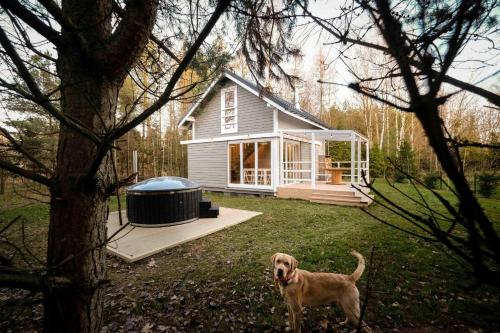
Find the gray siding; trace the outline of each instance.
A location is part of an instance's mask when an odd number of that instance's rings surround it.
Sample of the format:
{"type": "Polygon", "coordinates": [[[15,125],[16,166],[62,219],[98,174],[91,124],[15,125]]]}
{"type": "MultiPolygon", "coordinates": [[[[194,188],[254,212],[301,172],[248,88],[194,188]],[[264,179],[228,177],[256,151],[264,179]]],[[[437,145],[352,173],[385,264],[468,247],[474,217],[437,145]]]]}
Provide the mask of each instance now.
{"type": "Polygon", "coordinates": [[[204,187],[225,188],[227,184],[227,142],[212,142],[208,143],[204,143],[188,144],[188,177],[189,179],[197,182],[204,187]]]}
{"type": "Polygon", "coordinates": [[[318,127],[298,119],[282,112],[278,112],[278,128],[281,129],[321,129],[318,127]]]}
{"type": "Polygon", "coordinates": [[[225,87],[236,85],[233,81],[226,81],[222,86],[215,88],[216,90],[200,108],[194,116],[196,120],[196,128],[195,139],[203,139],[228,136],[273,132],[273,109],[267,106],[265,102],[258,97],[249,92],[244,88],[237,86],[238,131],[234,133],[221,134],[221,121],[220,117],[221,107],[221,94],[220,90],[225,87]]]}

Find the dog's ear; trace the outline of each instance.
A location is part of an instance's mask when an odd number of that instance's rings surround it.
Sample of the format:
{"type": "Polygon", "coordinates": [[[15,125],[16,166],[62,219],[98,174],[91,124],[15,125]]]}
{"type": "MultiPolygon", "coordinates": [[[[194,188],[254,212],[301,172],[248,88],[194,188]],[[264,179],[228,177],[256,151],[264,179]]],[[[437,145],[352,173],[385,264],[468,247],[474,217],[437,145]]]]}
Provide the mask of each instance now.
{"type": "Polygon", "coordinates": [[[297,268],[298,268],[299,263],[293,256],[292,259],[292,271],[296,269],[297,268]]]}
{"type": "Polygon", "coordinates": [[[275,260],[277,255],[279,254],[277,253],[276,253],[272,255],[270,259],[271,263],[274,265],[275,260]]]}

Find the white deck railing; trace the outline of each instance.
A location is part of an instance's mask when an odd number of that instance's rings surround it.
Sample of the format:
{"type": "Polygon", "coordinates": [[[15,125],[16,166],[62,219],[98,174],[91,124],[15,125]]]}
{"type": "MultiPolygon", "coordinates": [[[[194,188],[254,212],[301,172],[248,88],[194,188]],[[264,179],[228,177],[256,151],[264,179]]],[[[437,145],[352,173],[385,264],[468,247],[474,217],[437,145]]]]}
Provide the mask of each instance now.
{"type": "Polygon", "coordinates": [[[292,162],[290,161],[286,161],[282,163],[283,180],[283,184],[299,183],[306,181],[311,180],[311,161],[296,161],[292,162]]]}
{"type": "MultiPolygon", "coordinates": [[[[311,161],[295,161],[293,162],[287,161],[282,163],[282,184],[288,184],[304,182],[310,182],[312,179],[312,174],[311,161]]],[[[347,169],[342,174],[342,180],[347,183],[351,183],[351,161],[332,161],[329,167],[334,168],[343,168],[347,169]]],[[[316,177],[316,180],[321,180],[330,181],[330,172],[320,173],[319,170],[324,170],[328,167],[325,162],[318,162],[316,177]]],[[[354,161],[354,181],[359,183],[363,182],[362,178],[358,180],[358,170],[357,161],[354,161]]],[[[368,171],[368,161],[361,161],[359,164],[361,171],[367,173],[368,171]]]]}

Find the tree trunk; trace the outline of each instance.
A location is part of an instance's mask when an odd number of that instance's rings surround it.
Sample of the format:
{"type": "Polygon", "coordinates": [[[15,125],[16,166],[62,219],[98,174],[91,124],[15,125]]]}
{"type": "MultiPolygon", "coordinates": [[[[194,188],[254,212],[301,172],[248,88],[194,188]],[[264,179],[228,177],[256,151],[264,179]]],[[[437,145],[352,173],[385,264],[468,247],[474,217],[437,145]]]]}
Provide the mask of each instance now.
{"type": "Polygon", "coordinates": [[[382,109],[382,120],[379,145],[379,150],[382,151],[384,142],[384,138],[386,125],[386,111],[384,106],[382,109]]]}
{"type": "MultiPolygon", "coordinates": [[[[464,174],[460,172],[460,167],[456,157],[450,150],[445,140],[442,124],[442,120],[440,119],[437,106],[427,104],[420,107],[419,110],[424,110],[416,113],[417,117],[420,121],[425,131],[431,145],[443,169],[453,184],[458,194],[460,205],[460,209],[467,222],[466,227],[469,233],[469,245],[474,253],[474,247],[482,246],[479,236],[481,234],[485,241],[484,245],[493,253],[495,262],[500,265],[500,240],[491,223],[487,217],[468,184],[464,174]]],[[[484,270],[480,257],[475,257],[473,265],[477,275],[483,278],[485,282],[491,283],[491,275],[484,270]]]]}
{"type": "MultiPolygon", "coordinates": [[[[51,210],[47,259],[48,267],[55,267],[53,274],[68,277],[77,285],[69,291],[54,293],[47,293],[45,299],[45,332],[99,332],[102,309],[100,282],[105,278],[105,246],[93,247],[106,241],[107,198],[104,193],[111,182],[111,162],[107,157],[100,166],[96,177],[82,183],[82,179],[91,168],[91,164],[95,156],[96,148],[89,140],[69,129],[62,127],[60,137],[56,171],[57,187],[51,192],[51,210]],[[71,259],[60,265],[67,257],[71,259]]],[[[77,73],[69,67],[65,67],[63,75],[71,74],[76,83],[62,90],[63,111],[82,121],[90,128],[102,127],[101,118],[105,125],[111,125],[112,111],[116,105],[111,103],[117,98],[118,85],[99,81],[83,73],[77,73]],[[96,114],[95,109],[96,105],[100,106],[100,119],[96,114]],[[93,96],[92,100],[88,101],[87,96],[93,96]]]]}
{"type": "MultiPolygon", "coordinates": [[[[96,146],[77,132],[61,126],[56,173],[57,185],[51,194],[51,210],[47,259],[48,267],[54,267],[53,274],[67,277],[75,283],[75,287],[65,292],[49,293],[45,294],[45,332],[99,332],[102,313],[102,291],[99,286],[105,277],[105,246],[95,246],[106,241],[107,200],[106,189],[111,183],[111,160],[107,157],[100,166],[96,176],[86,181],[82,181],[91,168],[96,152],[96,146]]],[[[72,64],[74,57],[61,54],[59,68],[63,82],[69,82],[62,91],[62,111],[83,122],[87,127],[99,132],[112,125],[112,121],[119,89],[119,83],[111,83],[92,76],[72,64]]]]}
{"type": "MultiPolygon", "coordinates": [[[[111,162],[109,158],[105,158],[99,167],[95,177],[86,178],[95,159],[97,148],[95,144],[74,130],[61,126],[60,131],[55,174],[56,186],[51,190],[50,217],[47,257],[47,266],[50,273],[55,275],[69,278],[75,286],[69,290],[44,293],[44,332],[99,332],[101,326],[103,303],[103,291],[100,285],[105,278],[106,236],[107,204],[106,189],[111,184],[111,162]]],[[[111,128],[116,109],[118,92],[122,82],[111,81],[83,61],[81,51],[77,44],[68,42],[60,48],[57,67],[61,82],[61,108],[62,112],[78,120],[95,133],[104,133],[106,128],[111,128]]],[[[69,20],[91,28],[81,30],[88,44],[97,44],[111,33],[111,24],[107,17],[111,10],[111,1],[63,1],[62,8],[64,14],[69,20]]],[[[70,38],[69,33],[63,32],[63,36],[70,38]]]]}

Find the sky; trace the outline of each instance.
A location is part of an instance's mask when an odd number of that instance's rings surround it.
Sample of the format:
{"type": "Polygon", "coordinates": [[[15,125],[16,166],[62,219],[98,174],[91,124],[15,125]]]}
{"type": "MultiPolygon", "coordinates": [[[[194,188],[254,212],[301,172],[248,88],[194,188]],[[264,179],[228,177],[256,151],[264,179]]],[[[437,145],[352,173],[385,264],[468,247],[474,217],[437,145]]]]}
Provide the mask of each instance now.
{"type": "MultiPolygon", "coordinates": [[[[447,74],[458,79],[474,84],[486,78],[487,79],[477,84],[484,88],[500,91],[500,51],[492,52],[490,48],[491,44],[483,40],[479,42],[469,42],[458,57],[454,66],[450,68],[447,74]],[[462,60],[474,59],[486,61],[489,65],[483,68],[478,68],[478,63],[460,63],[462,60]]],[[[303,61],[303,68],[310,68],[314,66],[314,62],[322,47],[324,53],[327,54],[327,62],[331,62],[338,55],[338,51],[334,47],[322,44],[328,41],[327,34],[321,34],[317,28],[305,41],[302,45],[301,49],[304,56],[303,61]]],[[[337,1],[319,0],[310,2],[310,11],[319,17],[326,18],[334,16],[339,12],[339,6],[345,2],[341,0],[337,1]]],[[[348,72],[346,68],[341,62],[337,60],[330,65],[334,67],[334,81],[343,84],[348,84],[355,81],[353,76],[348,72]]],[[[340,86],[336,86],[336,96],[342,100],[349,99],[355,92],[346,87],[340,86]]],[[[495,15],[500,16],[500,8],[496,8],[495,15]]],[[[311,19],[302,19],[301,23],[311,21],[311,19]]],[[[496,46],[500,45],[500,40],[496,40],[496,46]]]]}
{"type": "MultiPolygon", "coordinates": [[[[487,49],[491,44],[484,42],[470,43],[464,50],[457,60],[470,59],[478,59],[485,60],[492,65],[478,69],[475,63],[471,63],[457,64],[457,66],[451,68],[448,73],[450,76],[455,77],[468,82],[475,83],[486,77],[489,78],[479,83],[479,85],[490,90],[496,84],[496,90],[499,91],[500,65],[499,52],[492,52],[487,49]]],[[[327,56],[327,62],[330,62],[337,57],[338,51],[333,47],[322,44],[328,40],[326,33],[320,33],[320,29],[315,29],[307,33],[308,38],[304,39],[304,35],[303,31],[296,31],[297,41],[301,41],[301,49],[303,56],[303,68],[306,73],[310,74],[321,48],[327,56]]],[[[339,5],[344,1],[335,1],[319,0],[317,1],[311,1],[309,9],[312,13],[324,18],[330,17],[337,14],[339,5]]],[[[338,59],[330,65],[333,71],[333,81],[340,84],[348,84],[355,80],[338,59]]],[[[336,86],[335,91],[335,97],[339,101],[348,100],[355,94],[349,88],[341,86],[336,86]]],[[[0,121],[6,118],[4,106],[0,103],[0,121]]],[[[312,20],[306,19],[300,18],[299,25],[312,20]]],[[[500,17],[500,8],[497,11],[500,17]]],[[[500,43],[497,39],[496,43],[500,43]]]]}

